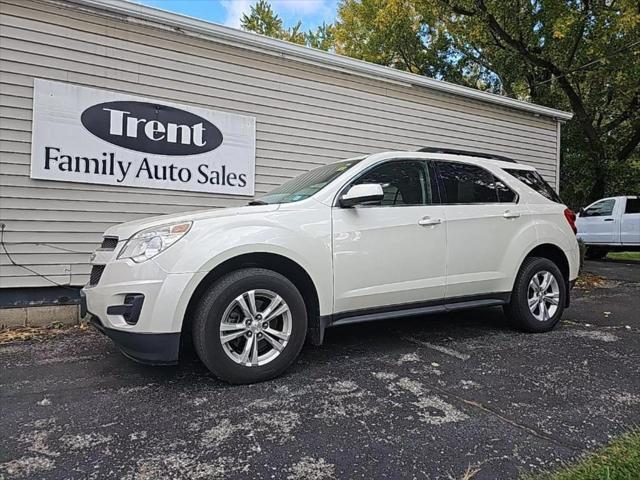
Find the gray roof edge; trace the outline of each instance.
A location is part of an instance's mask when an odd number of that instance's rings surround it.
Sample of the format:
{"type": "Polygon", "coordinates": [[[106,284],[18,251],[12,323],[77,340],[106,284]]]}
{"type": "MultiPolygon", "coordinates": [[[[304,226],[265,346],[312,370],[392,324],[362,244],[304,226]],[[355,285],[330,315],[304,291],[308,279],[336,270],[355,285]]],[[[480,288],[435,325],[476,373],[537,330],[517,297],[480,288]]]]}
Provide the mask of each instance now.
{"type": "Polygon", "coordinates": [[[175,30],[184,32],[189,31],[219,41],[241,47],[248,47],[315,64],[322,67],[335,69],[372,78],[383,79],[404,84],[419,86],[481,101],[528,112],[542,116],[551,117],[561,121],[567,121],[573,117],[573,113],[542,106],[500,95],[486,92],[463,86],[414,74],[332,53],[306,47],[248,32],[125,0],[45,0],[59,5],[72,4],[83,6],[153,23],[171,27],[175,30]]]}

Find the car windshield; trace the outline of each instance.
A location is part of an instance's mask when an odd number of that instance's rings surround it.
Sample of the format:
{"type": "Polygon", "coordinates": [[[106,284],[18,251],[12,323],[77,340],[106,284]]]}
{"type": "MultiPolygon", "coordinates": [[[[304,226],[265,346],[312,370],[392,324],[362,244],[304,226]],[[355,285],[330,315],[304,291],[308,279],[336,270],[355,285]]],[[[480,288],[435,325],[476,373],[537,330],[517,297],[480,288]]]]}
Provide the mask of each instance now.
{"type": "Polygon", "coordinates": [[[288,181],[260,198],[249,204],[275,204],[296,202],[307,198],[315,194],[347,170],[361,161],[365,157],[360,157],[331,164],[314,169],[288,181]]]}

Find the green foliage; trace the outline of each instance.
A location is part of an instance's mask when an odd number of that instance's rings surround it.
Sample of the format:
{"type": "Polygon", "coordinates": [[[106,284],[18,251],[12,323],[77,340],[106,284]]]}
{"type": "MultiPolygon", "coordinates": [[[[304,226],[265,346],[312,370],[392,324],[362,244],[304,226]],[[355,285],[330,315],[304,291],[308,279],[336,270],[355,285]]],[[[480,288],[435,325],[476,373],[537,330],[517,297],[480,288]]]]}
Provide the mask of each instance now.
{"type": "Polygon", "coordinates": [[[252,6],[249,14],[243,14],[241,21],[241,27],[245,30],[278,39],[294,43],[324,50],[329,50],[333,45],[333,26],[325,24],[319,27],[314,31],[303,32],[301,29],[302,24],[299,20],[293,27],[285,28],[282,20],[273,10],[270,4],[265,0],[259,0],[256,4],[252,6]]]}
{"type": "Polygon", "coordinates": [[[575,209],[607,194],[622,194],[640,191],[640,6],[636,0],[598,1],[546,0],[340,0],[335,36],[337,52],[365,60],[474,87],[560,109],[571,110],[576,115],[563,129],[561,177],[562,196],[575,209]]]}
{"type": "Polygon", "coordinates": [[[306,42],[307,46],[326,51],[332,49],[335,42],[334,28],[332,24],[327,24],[323,22],[323,24],[317,28],[315,32],[310,30],[306,33],[306,42]]]}
{"type": "Polygon", "coordinates": [[[524,480],[637,480],[640,476],[640,430],[636,429],[621,436],[603,448],[591,454],[574,464],[566,467],[557,472],[533,476],[529,475],[520,477],[524,480]]]}
{"type": "MultiPolygon", "coordinates": [[[[453,78],[458,72],[446,58],[450,53],[451,40],[447,38],[436,24],[423,18],[418,12],[416,2],[409,2],[401,0],[343,0],[338,7],[338,21],[335,34],[337,52],[352,57],[418,74],[441,78],[453,78]]],[[[457,79],[462,81],[462,75],[457,79]]]]}
{"type": "Polygon", "coordinates": [[[630,261],[640,262],[640,252],[611,252],[607,254],[607,258],[615,260],[630,261]]]}
{"type": "Polygon", "coordinates": [[[249,14],[243,14],[241,21],[241,25],[243,29],[274,38],[280,38],[284,30],[282,21],[274,11],[269,3],[264,0],[259,0],[255,5],[251,6],[251,10],[249,14]]]}

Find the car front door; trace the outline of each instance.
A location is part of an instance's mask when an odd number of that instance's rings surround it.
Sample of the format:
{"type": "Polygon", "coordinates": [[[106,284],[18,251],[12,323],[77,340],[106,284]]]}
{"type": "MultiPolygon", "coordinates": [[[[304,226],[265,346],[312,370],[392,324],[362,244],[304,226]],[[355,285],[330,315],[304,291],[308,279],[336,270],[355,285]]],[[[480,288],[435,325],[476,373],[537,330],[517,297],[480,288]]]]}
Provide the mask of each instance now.
{"type": "Polygon", "coordinates": [[[334,300],[336,313],[350,312],[378,307],[382,309],[408,307],[442,301],[445,287],[445,251],[446,237],[444,209],[439,203],[438,191],[431,169],[425,160],[387,160],[373,167],[359,176],[350,184],[373,183],[383,185],[384,199],[380,205],[358,206],[351,208],[334,207],[332,212],[334,265],[334,300]]]}
{"type": "Polygon", "coordinates": [[[446,211],[447,223],[447,284],[445,296],[448,302],[457,298],[486,294],[506,293],[512,289],[512,283],[522,252],[522,246],[535,239],[535,230],[526,226],[530,223],[530,212],[526,206],[518,203],[517,194],[490,172],[479,166],[460,162],[437,161],[436,165],[446,211]]]}
{"type": "Polygon", "coordinates": [[[577,223],[578,233],[578,238],[589,244],[614,244],[619,242],[620,223],[615,219],[621,217],[615,214],[616,198],[608,198],[596,202],[589,206],[580,213],[577,223]]]}

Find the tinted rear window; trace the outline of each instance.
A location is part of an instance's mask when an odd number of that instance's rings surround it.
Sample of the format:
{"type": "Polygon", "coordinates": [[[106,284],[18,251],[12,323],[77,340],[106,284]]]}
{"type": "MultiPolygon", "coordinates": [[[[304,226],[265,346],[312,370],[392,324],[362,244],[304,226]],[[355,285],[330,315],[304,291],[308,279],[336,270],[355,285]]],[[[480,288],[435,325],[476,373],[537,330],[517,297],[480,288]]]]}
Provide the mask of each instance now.
{"type": "Polygon", "coordinates": [[[635,214],[640,213],[640,198],[627,198],[627,200],[625,210],[625,214],[635,214]]]}
{"type": "Polygon", "coordinates": [[[437,161],[437,166],[440,179],[444,188],[444,203],[455,204],[510,203],[517,203],[517,194],[513,191],[503,182],[485,169],[475,165],[453,162],[437,161]]]}
{"type": "Polygon", "coordinates": [[[451,162],[438,162],[438,168],[439,174],[444,186],[445,191],[446,203],[454,204],[477,203],[488,203],[499,202],[492,175],[485,170],[474,165],[451,162]]]}
{"type": "Polygon", "coordinates": [[[508,173],[527,185],[528,186],[548,199],[557,203],[563,203],[559,196],[555,191],[541,176],[537,171],[513,169],[503,169],[508,173]]]}
{"type": "Polygon", "coordinates": [[[516,203],[518,199],[517,194],[512,190],[501,180],[495,179],[496,190],[497,190],[499,201],[501,203],[516,203]]]}

